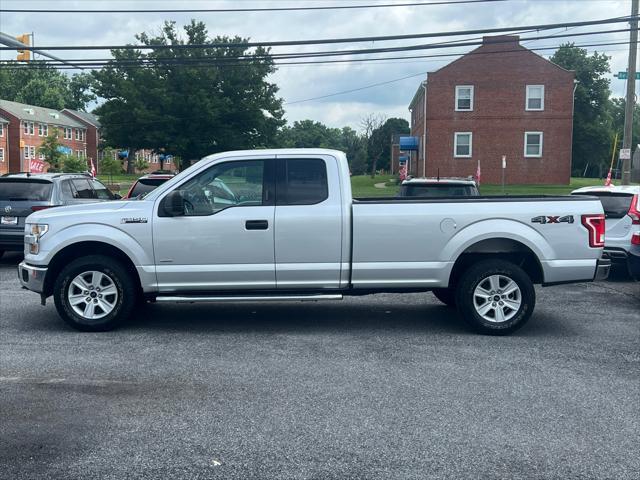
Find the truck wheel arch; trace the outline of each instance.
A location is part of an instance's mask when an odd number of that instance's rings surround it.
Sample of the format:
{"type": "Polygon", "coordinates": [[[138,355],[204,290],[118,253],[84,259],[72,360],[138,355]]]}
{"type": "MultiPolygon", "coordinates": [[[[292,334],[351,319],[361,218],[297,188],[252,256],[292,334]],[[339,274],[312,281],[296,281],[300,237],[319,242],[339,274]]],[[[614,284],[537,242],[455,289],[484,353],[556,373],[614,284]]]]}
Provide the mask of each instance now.
{"type": "Polygon", "coordinates": [[[533,283],[543,283],[544,279],[544,272],[539,259],[535,252],[525,244],[516,240],[509,238],[496,237],[481,240],[469,246],[462,252],[457,257],[452,268],[449,278],[449,286],[455,285],[461,274],[468,268],[479,261],[491,258],[496,258],[508,261],[517,265],[525,271],[529,276],[533,283]]]}
{"type": "Polygon", "coordinates": [[[102,255],[117,259],[125,266],[135,284],[141,289],[141,280],[133,262],[127,254],[115,246],[103,242],[93,241],[83,241],[68,245],[55,254],[48,266],[43,292],[46,297],[52,296],[55,280],[66,264],[68,264],[71,260],[85,256],[94,255],[102,255]]]}

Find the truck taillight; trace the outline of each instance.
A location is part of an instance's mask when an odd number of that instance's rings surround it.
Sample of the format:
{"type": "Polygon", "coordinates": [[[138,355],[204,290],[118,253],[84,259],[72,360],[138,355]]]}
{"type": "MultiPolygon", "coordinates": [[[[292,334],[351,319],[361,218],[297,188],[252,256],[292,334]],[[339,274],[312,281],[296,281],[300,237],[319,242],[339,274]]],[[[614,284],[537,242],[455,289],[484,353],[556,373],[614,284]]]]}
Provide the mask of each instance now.
{"type": "Polygon", "coordinates": [[[49,205],[42,205],[40,206],[32,206],[31,209],[34,212],[39,211],[53,207],[49,205]]]}
{"type": "Polygon", "coordinates": [[[588,215],[582,215],[581,219],[582,221],[582,225],[587,229],[589,236],[589,246],[593,248],[600,248],[604,247],[605,233],[605,216],[602,214],[592,214],[588,215]]]}
{"type": "Polygon", "coordinates": [[[632,224],[636,225],[640,225],[640,195],[636,194],[633,197],[629,210],[627,214],[632,218],[632,224]]]}
{"type": "Polygon", "coordinates": [[[631,240],[631,244],[634,245],[640,245],[640,232],[636,232],[638,233],[634,233],[631,240]]]}

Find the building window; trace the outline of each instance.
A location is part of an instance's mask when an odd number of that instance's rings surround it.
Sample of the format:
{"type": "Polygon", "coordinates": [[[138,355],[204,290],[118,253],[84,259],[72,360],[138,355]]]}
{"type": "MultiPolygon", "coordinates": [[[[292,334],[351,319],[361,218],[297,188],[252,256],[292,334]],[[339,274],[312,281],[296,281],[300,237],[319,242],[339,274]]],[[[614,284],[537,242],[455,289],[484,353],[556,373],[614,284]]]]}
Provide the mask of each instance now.
{"type": "Polygon", "coordinates": [[[30,151],[29,146],[25,146],[23,150],[25,160],[30,158],[30,151]]]}
{"type": "Polygon", "coordinates": [[[75,129],[75,138],[76,140],[80,140],[80,131],[79,129],[75,129]]]}
{"type": "Polygon", "coordinates": [[[526,111],[540,111],[544,110],[544,85],[526,85],[526,111]]]}
{"type": "Polygon", "coordinates": [[[40,136],[44,136],[44,125],[41,123],[39,123],[38,126],[38,135],[40,136]]]}
{"type": "Polygon", "coordinates": [[[36,150],[35,146],[31,146],[30,149],[30,158],[35,159],[36,157],[36,150]]]}
{"type": "Polygon", "coordinates": [[[0,137],[3,137],[4,135],[4,124],[0,123],[0,137]]]}
{"type": "Polygon", "coordinates": [[[455,111],[472,111],[473,107],[474,87],[472,86],[464,85],[462,86],[456,86],[455,95],[455,111]]]}
{"type": "Polygon", "coordinates": [[[81,150],[77,150],[76,153],[76,154],[78,158],[82,158],[82,156],[83,152],[81,150]]]}
{"type": "Polygon", "coordinates": [[[4,148],[0,148],[0,162],[4,162],[4,148]]]}
{"type": "Polygon", "coordinates": [[[39,159],[41,160],[45,160],[45,154],[43,153],[39,153],[39,159]]]}
{"type": "Polygon", "coordinates": [[[34,135],[35,130],[34,129],[34,122],[25,122],[27,121],[23,122],[23,131],[25,135],[34,135]]]}
{"type": "Polygon", "coordinates": [[[454,135],[454,157],[458,157],[467,158],[472,156],[472,132],[456,132],[454,135]]]}
{"type": "Polygon", "coordinates": [[[541,157],[543,149],[543,132],[525,132],[524,143],[524,157],[541,157]]]}

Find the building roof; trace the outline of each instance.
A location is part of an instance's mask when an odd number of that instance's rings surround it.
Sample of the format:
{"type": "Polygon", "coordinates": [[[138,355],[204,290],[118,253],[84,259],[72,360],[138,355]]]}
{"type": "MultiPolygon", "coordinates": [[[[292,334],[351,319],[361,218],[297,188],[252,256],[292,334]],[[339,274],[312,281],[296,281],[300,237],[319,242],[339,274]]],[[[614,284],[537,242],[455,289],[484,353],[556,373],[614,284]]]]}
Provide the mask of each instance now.
{"type": "Polygon", "coordinates": [[[68,113],[75,116],[88,123],[98,128],[101,128],[101,124],[98,117],[91,113],[66,108],[61,111],[64,113],[68,113]]]}
{"type": "Polygon", "coordinates": [[[5,119],[4,117],[0,116],[0,123],[9,123],[9,120],[5,119]]]}
{"type": "Polygon", "coordinates": [[[86,129],[86,126],[70,117],[57,110],[0,99],[0,109],[5,111],[21,120],[24,120],[57,125],[78,128],[86,129]]]}

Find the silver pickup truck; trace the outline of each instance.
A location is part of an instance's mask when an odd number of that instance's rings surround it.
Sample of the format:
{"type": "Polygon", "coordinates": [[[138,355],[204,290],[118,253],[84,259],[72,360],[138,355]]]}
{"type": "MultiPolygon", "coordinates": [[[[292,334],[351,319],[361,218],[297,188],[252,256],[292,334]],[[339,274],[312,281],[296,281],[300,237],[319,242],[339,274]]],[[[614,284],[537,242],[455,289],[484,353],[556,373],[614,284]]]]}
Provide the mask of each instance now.
{"type": "Polygon", "coordinates": [[[586,197],[352,198],[347,160],[343,152],[320,149],[287,149],[227,152],[207,157],[140,199],[58,208],[34,213],[27,218],[24,261],[18,266],[21,285],[41,295],[42,304],[52,295],[61,318],[79,330],[98,331],[112,329],[129,317],[138,302],[208,302],[338,300],[344,296],[389,292],[432,292],[447,305],[456,306],[462,318],[480,333],[507,334],[522,326],[531,316],[535,303],[535,284],[548,285],[589,281],[608,275],[609,264],[601,260],[604,237],[604,214],[599,200],[586,197]]]}

